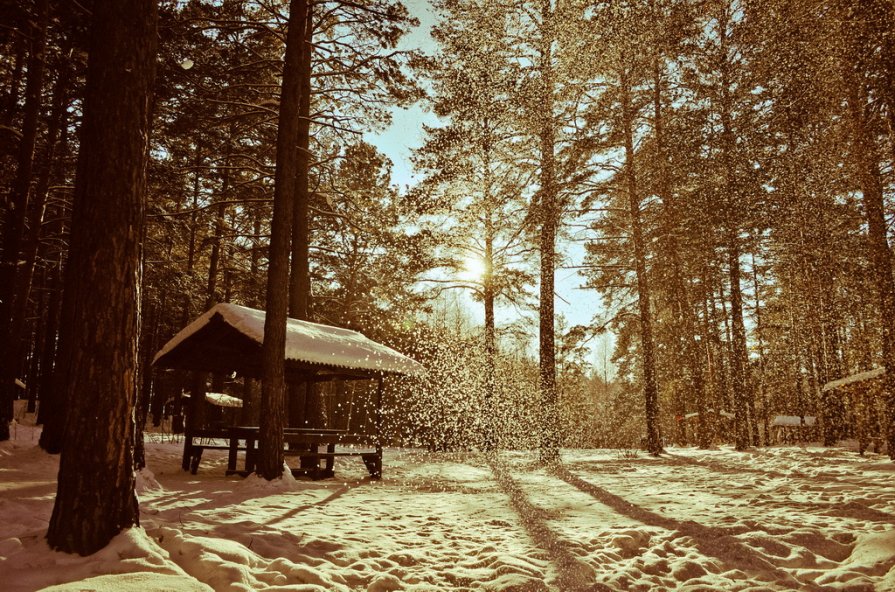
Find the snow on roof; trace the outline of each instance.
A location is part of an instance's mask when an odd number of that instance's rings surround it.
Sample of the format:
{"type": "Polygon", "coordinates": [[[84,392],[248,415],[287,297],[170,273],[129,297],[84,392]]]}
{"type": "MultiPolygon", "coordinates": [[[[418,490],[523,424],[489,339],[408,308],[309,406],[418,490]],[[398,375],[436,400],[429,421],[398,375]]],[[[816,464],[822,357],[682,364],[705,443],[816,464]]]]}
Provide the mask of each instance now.
{"type": "Polygon", "coordinates": [[[243,401],[236,397],[223,393],[207,392],[205,396],[206,401],[217,406],[232,408],[241,408],[243,405],[243,401]]]}
{"type": "Polygon", "coordinates": [[[822,392],[826,392],[838,388],[854,383],[868,380],[880,377],[885,374],[885,367],[879,367],[867,371],[855,374],[828,382],[822,387],[822,392]]]}
{"type": "Polygon", "coordinates": [[[799,426],[803,425],[808,426],[814,426],[816,423],[816,416],[804,416],[776,415],[771,423],[774,426],[799,426]]]}
{"type": "MultiPolygon", "coordinates": [[[[285,359],[340,368],[410,375],[422,375],[426,369],[414,360],[384,345],[371,340],[359,332],[327,325],[289,318],[287,322],[287,330],[285,359]]],[[[260,345],[263,341],[265,317],[264,311],[228,303],[220,303],[211,308],[174,336],[155,356],[153,364],[173,350],[185,340],[206,326],[217,315],[232,328],[260,345]]]]}
{"type": "MultiPolygon", "coordinates": [[[[722,417],[729,418],[734,418],[734,414],[723,410],[716,413],[722,417]]],[[[700,414],[697,412],[692,412],[684,415],[684,419],[690,419],[698,416],[700,414]]],[[[707,414],[714,414],[717,412],[713,409],[708,409],[704,411],[707,414]]]]}

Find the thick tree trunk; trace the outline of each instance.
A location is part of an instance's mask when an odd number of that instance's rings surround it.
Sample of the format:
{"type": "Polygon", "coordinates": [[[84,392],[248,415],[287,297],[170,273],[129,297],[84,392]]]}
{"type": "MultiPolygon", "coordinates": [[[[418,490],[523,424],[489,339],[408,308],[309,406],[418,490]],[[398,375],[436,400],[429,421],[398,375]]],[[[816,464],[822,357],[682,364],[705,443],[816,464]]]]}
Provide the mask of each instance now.
{"type": "Polygon", "coordinates": [[[155,0],[96,0],[93,5],[93,21],[72,224],[71,246],[67,270],[58,383],[70,404],[65,431],[66,444],[61,457],[56,499],[47,535],[48,543],[54,549],[86,555],[103,548],[119,531],[139,523],[138,503],[134,490],[134,409],[137,387],[140,285],[140,243],[143,233],[150,104],[154,80],[157,36],[157,6],[155,0]]]}
{"type": "Polygon", "coordinates": [[[299,156],[297,141],[300,121],[301,71],[307,8],[307,0],[291,0],[287,35],[278,126],[274,205],[271,233],[267,287],[265,330],[262,352],[262,385],[258,473],[268,481],[282,476],[284,455],[283,446],[283,432],[285,421],[285,346],[288,299],[290,245],[299,156]]]}
{"type": "Polygon", "coordinates": [[[625,159],[624,163],[625,189],[627,194],[635,263],[635,269],[638,291],[638,305],[641,345],[641,351],[646,427],[646,447],[649,454],[658,455],[663,450],[659,422],[659,406],[656,374],[655,351],[651,312],[650,291],[646,263],[646,253],[640,209],[640,199],[638,191],[633,136],[634,116],[631,101],[631,88],[628,69],[623,66],[620,72],[620,94],[622,114],[622,126],[625,139],[625,159]]]}

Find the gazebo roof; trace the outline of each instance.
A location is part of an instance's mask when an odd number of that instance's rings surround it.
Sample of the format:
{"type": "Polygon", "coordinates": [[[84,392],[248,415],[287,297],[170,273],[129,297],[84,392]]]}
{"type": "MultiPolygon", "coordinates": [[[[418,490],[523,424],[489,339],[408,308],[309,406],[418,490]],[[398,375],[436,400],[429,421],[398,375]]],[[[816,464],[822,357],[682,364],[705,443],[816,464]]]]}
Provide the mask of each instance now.
{"type": "MultiPolygon", "coordinates": [[[[261,377],[261,347],[264,335],[265,311],[222,302],[200,316],[174,336],[155,356],[153,365],[166,368],[229,373],[236,372],[247,376],[261,377]]],[[[290,318],[287,322],[287,332],[285,352],[287,379],[368,378],[384,374],[419,375],[426,371],[422,365],[408,357],[355,331],[290,318]]]]}

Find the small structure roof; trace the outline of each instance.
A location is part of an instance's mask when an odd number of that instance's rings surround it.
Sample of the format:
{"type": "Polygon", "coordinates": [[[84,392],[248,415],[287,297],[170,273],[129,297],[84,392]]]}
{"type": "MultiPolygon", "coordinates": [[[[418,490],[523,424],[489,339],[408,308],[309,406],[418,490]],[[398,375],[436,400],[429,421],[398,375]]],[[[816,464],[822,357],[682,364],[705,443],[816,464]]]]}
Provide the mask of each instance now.
{"type": "MultiPolygon", "coordinates": [[[[716,414],[722,417],[730,419],[734,418],[734,414],[723,410],[717,411],[717,412],[713,409],[706,409],[705,412],[707,414],[716,414]]],[[[699,412],[691,412],[684,415],[684,419],[691,419],[699,416],[699,412]]]]}
{"type": "Polygon", "coordinates": [[[877,378],[883,376],[885,373],[885,367],[879,367],[873,369],[828,382],[822,388],[822,392],[826,392],[851,384],[877,378]]]}
{"type": "Polygon", "coordinates": [[[243,402],[240,398],[229,395],[225,393],[207,392],[205,395],[206,402],[220,407],[231,408],[240,408],[243,406],[243,402]]]}
{"type": "MultiPolygon", "coordinates": [[[[168,341],[154,358],[153,365],[169,368],[229,373],[235,372],[248,376],[261,377],[261,347],[264,336],[265,311],[222,302],[204,313],[168,341]]],[[[426,371],[422,365],[408,357],[355,331],[289,318],[287,322],[287,330],[285,354],[287,378],[364,378],[384,374],[419,375],[426,371]]]]}
{"type": "Polygon", "coordinates": [[[812,426],[816,425],[816,416],[802,416],[780,415],[776,415],[770,424],[773,426],[787,427],[794,426],[812,426]]]}

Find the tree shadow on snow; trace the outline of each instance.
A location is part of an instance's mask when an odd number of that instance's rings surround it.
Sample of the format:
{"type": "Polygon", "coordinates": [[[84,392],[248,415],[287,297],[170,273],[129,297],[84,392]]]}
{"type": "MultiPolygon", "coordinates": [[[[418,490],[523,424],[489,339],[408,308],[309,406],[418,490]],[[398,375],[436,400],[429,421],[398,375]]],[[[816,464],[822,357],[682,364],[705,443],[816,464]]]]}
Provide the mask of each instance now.
{"type": "Polygon", "coordinates": [[[547,526],[543,511],[532,504],[522,489],[497,461],[490,459],[488,463],[499,486],[508,497],[512,509],[517,513],[524,528],[535,544],[546,551],[557,572],[556,585],[560,590],[574,592],[603,592],[613,590],[604,584],[594,582],[595,575],[591,569],[576,558],[568,549],[568,545],[547,526]]]}
{"type": "Polygon", "coordinates": [[[802,582],[769,562],[749,547],[743,544],[728,533],[726,529],[707,527],[692,521],[679,521],[656,513],[636,505],[623,498],[584,480],[570,472],[564,466],[558,465],[552,468],[552,473],[558,478],[623,515],[638,521],[646,525],[663,528],[691,538],[699,551],[705,555],[716,558],[729,567],[753,574],[767,581],[792,585],[793,589],[822,590],[819,586],[809,582],[802,582]]]}

